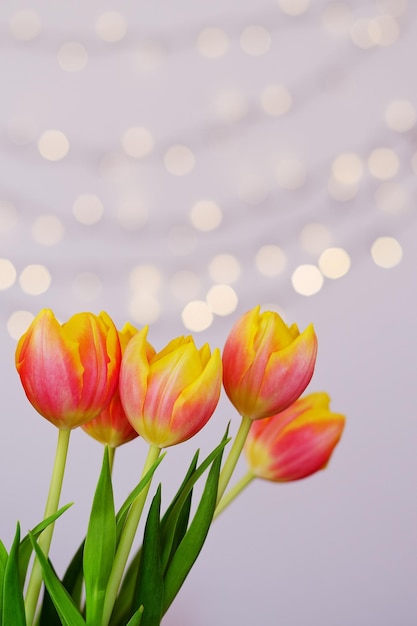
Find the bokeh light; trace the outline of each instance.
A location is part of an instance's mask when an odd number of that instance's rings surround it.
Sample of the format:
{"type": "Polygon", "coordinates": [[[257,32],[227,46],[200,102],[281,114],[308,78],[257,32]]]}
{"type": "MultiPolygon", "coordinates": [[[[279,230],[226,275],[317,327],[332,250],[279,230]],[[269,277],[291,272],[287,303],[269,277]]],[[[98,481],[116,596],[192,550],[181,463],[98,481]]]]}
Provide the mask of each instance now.
{"type": "Polygon", "coordinates": [[[362,160],[357,154],[351,152],[347,152],[339,155],[335,158],[332,164],[332,175],[335,181],[344,185],[356,185],[362,177],[364,168],[362,160]]]}
{"type": "Polygon", "coordinates": [[[10,288],[15,282],[17,274],[16,270],[12,262],[8,259],[4,258],[0,258],[0,290],[5,290],[10,288]]]}
{"type": "Polygon", "coordinates": [[[69,151],[69,142],[65,134],[61,131],[52,129],[44,132],[40,137],[38,141],[38,148],[42,157],[50,161],[58,161],[65,158],[69,151]]]}
{"type": "Polygon", "coordinates": [[[292,16],[297,16],[301,15],[306,12],[310,4],[310,0],[277,0],[278,5],[282,12],[287,15],[292,16]]]}
{"type": "Polygon", "coordinates": [[[292,98],[288,90],[285,86],[277,84],[270,84],[262,91],[260,101],[261,99],[261,106],[265,113],[272,116],[280,116],[285,114],[290,110],[292,103],[292,98]]]}
{"type": "Polygon", "coordinates": [[[106,11],[97,18],[95,25],[95,30],[98,37],[103,41],[110,43],[115,43],[120,41],[125,37],[127,30],[127,20],[122,14],[116,11],[106,11]]]}
{"type": "Polygon", "coordinates": [[[225,316],[231,314],[236,310],[238,303],[238,297],[234,289],[230,285],[220,284],[216,284],[211,287],[207,293],[206,300],[213,313],[220,316],[225,316]]]}
{"type": "Polygon", "coordinates": [[[195,157],[190,148],[184,145],[178,144],[179,145],[174,145],[167,149],[164,155],[164,164],[167,171],[176,176],[183,176],[188,174],[193,170],[195,163],[195,157]]]}
{"type": "Polygon", "coordinates": [[[38,244],[46,246],[52,246],[56,245],[61,241],[64,234],[64,228],[60,219],[54,215],[40,215],[35,220],[31,229],[32,237],[38,244]]]}
{"type": "Polygon", "coordinates": [[[281,274],[285,269],[287,262],[286,256],[283,250],[279,246],[272,244],[268,244],[261,247],[257,252],[255,256],[255,264],[258,271],[265,276],[272,277],[281,274]]]}
{"type": "Polygon", "coordinates": [[[22,291],[30,295],[39,295],[45,292],[49,289],[51,282],[51,276],[49,270],[44,265],[38,264],[30,264],[23,269],[19,276],[19,283],[22,291]]]}
{"type": "Polygon", "coordinates": [[[62,70],[69,72],[77,72],[82,70],[87,66],[88,60],[88,54],[85,47],[79,42],[74,41],[72,42],[67,42],[61,45],[58,52],[58,62],[62,70]]]}
{"type": "Polygon", "coordinates": [[[388,269],[394,267],[400,263],[402,258],[403,253],[402,248],[398,241],[393,237],[388,236],[384,237],[380,237],[375,240],[371,247],[371,257],[377,266],[388,269]]]}
{"type": "Polygon", "coordinates": [[[223,214],[221,209],[216,202],[207,199],[205,200],[200,200],[193,205],[190,212],[190,219],[194,227],[198,230],[206,232],[216,229],[220,224],[223,218],[223,214]]]}
{"type": "Polygon", "coordinates": [[[249,110],[249,104],[247,98],[243,92],[235,88],[226,88],[217,93],[214,99],[214,114],[218,120],[224,123],[235,123],[243,119],[247,114],[249,110]]]}
{"type": "Polygon", "coordinates": [[[309,223],[304,226],[300,234],[300,243],[304,250],[313,254],[320,254],[328,247],[331,242],[332,236],[330,231],[324,224],[318,223],[309,223]]]}
{"type": "Polygon", "coordinates": [[[291,277],[291,281],[294,289],[299,295],[310,296],[316,294],[321,290],[324,281],[323,276],[319,269],[314,265],[308,264],[298,265],[291,277]]]}
{"type": "Polygon", "coordinates": [[[162,283],[162,276],[161,272],[157,266],[149,263],[140,264],[131,269],[129,276],[129,285],[132,291],[139,293],[154,293],[158,291],[162,283]]]}
{"type": "Polygon", "coordinates": [[[335,279],[341,278],[343,276],[349,271],[351,263],[348,253],[342,248],[333,247],[325,249],[321,254],[318,261],[319,268],[323,275],[328,278],[335,279]]]}
{"type": "Polygon", "coordinates": [[[207,27],[199,33],[197,41],[197,49],[200,55],[208,59],[217,59],[223,57],[226,53],[229,47],[229,40],[226,34],[222,29],[215,27],[207,27]]]}
{"type": "Polygon", "coordinates": [[[92,225],[101,220],[104,212],[104,208],[102,203],[96,194],[80,194],[75,201],[72,208],[75,219],[80,223],[86,225],[92,225]]]}
{"type": "Polygon", "coordinates": [[[186,305],[182,311],[181,316],[184,327],[193,332],[200,332],[208,328],[213,323],[213,313],[206,301],[200,300],[193,300],[186,305]]]}
{"type": "Polygon", "coordinates": [[[7,324],[7,329],[9,334],[13,339],[18,340],[27,330],[34,318],[34,316],[31,312],[24,310],[17,310],[8,317],[7,324]]]}
{"type": "Polygon", "coordinates": [[[248,55],[256,57],[261,56],[267,52],[271,46],[271,35],[265,27],[258,25],[252,25],[245,28],[240,35],[240,44],[243,51],[248,55]]]}
{"type": "Polygon", "coordinates": [[[157,297],[151,293],[143,292],[134,294],[131,299],[128,306],[128,313],[133,322],[140,325],[151,324],[157,321],[161,314],[161,305],[157,297]]]}
{"type": "Polygon", "coordinates": [[[153,150],[154,142],[152,134],[146,127],[140,126],[134,126],[129,128],[123,133],[122,140],[122,145],[124,150],[127,155],[137,159],[139,159],[149,154],[153,150]]]}
{"type": "Polygon", "coordinates": [[[14,38],[21,41],[29,41],[35,39],[39,34],[41,30],[41,21],[39,15],[34,11],[30,9],[23,9],[14,13],[9,20],[9,29],[14,38]]]}
{"type": "Polygon", "coordinates": [[[380,180],[386,180],[393,177],[397,174],[400,165],[399,158],[391,148],[375,148],[368,157],[368,167],[372,176],[380,180]]]}
{"type": "Polygon", "coordinates": [[[410,101],[403,99],[397,99],[390,102],[387,106],[384,113],[385,120],[389,128],[397,132],[401,133],[409,131],[415,126],[417,118],[416,110],[414,106],[410,101]]]}
{"type": "Polygon", "coordinates": [[[241,266],[237,258],[231,254],[219,254],[214,256],[210,262],[208,267],[208,271],[211,279],[216,283],[231,284],[235,283],[239,279],[241,272],[241,266]]]}

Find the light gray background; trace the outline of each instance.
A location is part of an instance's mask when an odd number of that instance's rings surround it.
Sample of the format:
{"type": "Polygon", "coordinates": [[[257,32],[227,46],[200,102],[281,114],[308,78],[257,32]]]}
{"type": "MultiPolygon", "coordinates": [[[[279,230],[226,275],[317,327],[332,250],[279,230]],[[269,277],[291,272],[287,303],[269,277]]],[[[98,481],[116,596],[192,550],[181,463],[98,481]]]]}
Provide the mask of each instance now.
{"type": "MultiPolygon", "coordinates": [[[[416,378],[416,179],[411,164],[416,147],[414,129],[399,134],[386,125],[383,112],[391,101],[405,98],[417,107],[415,68],[417,25],[413,2],[344,2],[350,22],[405,7],[396,18],[400,35],[393,45],[359,49],[345,30],[336,38],[323,26],[323,11],[332,3],[316,1],[299,18],[286,16],[276,3],[251,0],[103,3],[93,0],[85,3],[7,2],[1,3],[0,200],[14,203],[18,219],[14,227],[0,235],[0,257],[10,259],[19,275],[28,263],[44,263],[52,275],[51,289],[39,296],[27,295],[18,282],[0,293],[0,329],[2,424],[0,441],[1,491],[1,538],[9,547],[17,518],[25,531],[42,517],[57,432],[28,405],[14,368],[15,340],[8,335],[7,322],[16,310],[37,311],[50,306],[63,321],[78,310],[108,311],[119,327],[130,317],[128,274],[138,264],[151,263],[161,271],[160,317],[150,325],[149,338],[158,350],[172,337],[188,332],[180,321],[183,305],[173,296],[169,283],[176,270],[191,269],[200,278],[200,300],[212,284],[207,268],[212,257],[222,252],[235,255],[243,269],[234,287],[240,301],[235,312],[226,317],[215,316],[210,328],[194,335],[197,342],[221,347],[234,320],[256,304],[277,306],[302,328],[313,321],[320,342],[317,368],[310,389],[330,392],[333,410],[347,414],[346,432],[327,470],[307,480],[285,486],[256,482],[214,524],[203,552],[164,623],[168,626],[219,626],[259,624],[266,626],[412,626],[416,624],[417,542],[417,438],[415,400],[416,378]],[[319,221],[331,231],[333,245],[345,247],[352,260],[350,272],[338,280],[325,279],[322,290],[309,298],[294,292],[291,274],[299,263],[317,263],[317,257],[303,250],[299,236],[305,224],[319,221]],[[408,196],[408,208],[386,214],[377,205],[374,195],[380,183],[367,171],[366,160],[374,147],[391,147],[401,159],[396,181],[408,196]],[[357,195],[349,202],[337,202],[326,192],[332,161],[339,153],[355,151],[366,165],[357,195]],[[150,156],[138,161],[122,155],[121,134],[134,124],[148,127],[156,143],[150,156]],[[148,207],[148,222],[137,231],[127,231],[117,222],[117,206],[126,191],[136,194],[148,207]],[[279,118],[266,115],[258,104],[261,91],[270,83],[284,83],[294,97],[291,112],[279,118]],[[194,231],[188,217],[193,202],[208,197],[218,202],[224,217],[219,228],[207,233],[194,231]],[[294,191],[279,188],[274,176],[278,158],[293,153],[306,164],[306,184],[294,191]],[[114,45],[100,41],[93,27],[103,10],[117,10],[127,18],[127,37],[114,45]],[[402,263],[391,269],[377,268],[370,255],[371,242],[384,235],[395,236],[403,248],[402,263]],[[64,160],[52,163],[40,157],[36,139],[51,127],[64,131],[70,142],[70,152],[64,160]],[[214,102],[221,89],[238,89],[248,106],[245,116],[229,124],[216,118],[214,102]],[[206,26],[222,27],[230,42],[227,53],[216,61],[202,57],[195,46],[199,34],[206,26]],[[288,257],[284,273],[268,279],[256,270],[255,254],[263,244],[279,244],[288,257]],[[162,161],[167,147],[178,142],[188,145],[196,156],[193,172],[181,178],[168,173],[162,161]],[[71,207],[79,193],[96,193],[105,207],[102,221],[90,227],[76,222],[71,207]],[[28,8],[38,12],[42,30],[33,41],[20,42],[11,35],[8,23],[16,11],[28,8]],[[48,248],[33,241],[31,230],[37,216],[55,214],[65,227],[60,244],[48,248]],[[271,48],[258,58],[246,54],[239,43],[242,30],[253,23],[266,27],[271,35],[271,48]],[[58,48],[66,41],[80,41],[90,55],[83,72],[63,72],[57,61],[58,48]],[[73,280],[83,270],[97,274],[103,287],[95,300],[84,300],[73,293],[73,280]],[[255,174],[269,190],[263,201],[252,207],[237,194],[240,184],[255,174]],[[150,40],[164,51],[157,67],[145,73],[138,62],[138,49],[150,40]],[[116,179],[99,167],[102,157],[116,151],[129,169],[116,179]],[[18,146],[9,137],[16,118],[29,120],[34,136],[18,146]],[[191,244],[176,252],[169,243],[174,228],[183,227],[191,244]]],[[[83,535],[101,456],[101,446],[77,430],[72,437],[62,502],[75,501],[74,507],[58,522],[51,555],[61,573],[83,535]]],[[[206,453],[219,440],[229,419],[235,432],[239,419],[223,397],[216,415],[196,439],[170,451],[160,471],[167,503],[197,445],[206,453]]],[[[115,466],[116,500],[120,502],[138,478],[146,447],[138,440],[119,450],[115,466]]]]}

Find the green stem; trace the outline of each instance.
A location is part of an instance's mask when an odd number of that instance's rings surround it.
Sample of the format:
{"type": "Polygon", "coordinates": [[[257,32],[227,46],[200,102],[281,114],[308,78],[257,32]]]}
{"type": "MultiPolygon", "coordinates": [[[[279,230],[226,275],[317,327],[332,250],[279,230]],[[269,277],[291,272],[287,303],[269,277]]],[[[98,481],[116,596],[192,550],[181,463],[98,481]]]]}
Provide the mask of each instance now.
{"type": "Polygon", "coordinates": [[[252,422],[249,418],[243,416],[241,422],[239,429],[233,442],[232,447],[221,471],[219,479],[217,498],[217,503],[218,505],[226,489],[236,466],[245,442],[251,426],[252,422]]]}
{"type": "MultiPolygon", "coordinates": [[[[44,514],[44,519],[55,513],[58,509],[65,468],[71,430],[69,429],[65,430],[59,429],[57,445],[54,463],[48,496],[44,514]]],[[[28,626],[33,624],[40,591],[42,583],[42,570],[39,561],[35,557],[27,589],[25,602],[26,620],[28,626]]],[[[50,524],[42,533],[39,538],[38,543],[46,557],[48,556],[53,534],[54,524],[50,524]]]]}
{"type": "MultiPolygon", "coordinates": [[[[104,604],[102,626],[107,626],[109,622],[124,571],[139,523],[151,482],[150,480],[134,501],[127,516],[123,530],[120,537],[107,587],[104,604]]],[[[155,445],[150,445],[144,467],[142,473],[142,477],[147,473],[157,460],[161,451],[159,447],[155,445]]]]}
{"type": "Polygon", "coordinates": [[[108,450],[109,467],[110,471],[110,475],[112,475],[113,467],[114,463],[114,459],[116,450],[116,448],[111,446],[107,446],[108,450]]]}
{"type": "Polygon", "coordinates": [[[215,519],[243,490],[255,477],[251,471],[248,471],[226,494],[222,497],[215,510],[213,519],[215,519]]]}

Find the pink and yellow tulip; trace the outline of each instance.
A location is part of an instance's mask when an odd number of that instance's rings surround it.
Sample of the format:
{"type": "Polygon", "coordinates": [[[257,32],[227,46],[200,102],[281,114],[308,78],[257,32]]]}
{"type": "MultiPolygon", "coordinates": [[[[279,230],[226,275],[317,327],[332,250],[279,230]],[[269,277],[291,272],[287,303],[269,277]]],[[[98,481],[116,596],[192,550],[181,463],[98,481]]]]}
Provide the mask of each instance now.
{"type": "Polygon", "coordinates": [[[299,399],[291,406],[278,414],[253,423],[248,435],[244,449],[252,476],[278,482],[292,481],[306,477],[326,467],[331,455],[343,432],[345,421],[344,416],[330,411],[330,398],[325,392],[311,394],[299,399]]]}
{"type": "Polygon", "coordinates": [[[208,421],[215,409],[218,402],[221,386],[221,360],[219,350],[215,349],[212,354],[207,343],[200,349],[196,348],[192,337],[180,337],[171,341],[162,351],[150,356],[147,350],[147,327],[131,338],[123,356],[120,378],[120,394],[123,407],[129,420],[136,431],[150,444],[162,448],[177,444],[194,436],[208,421]]]}
{"type": "MultiPolygon", "coordinates": [[[[127,418],[120,400],[119,388],[117,388],[108,406],[95,418],[82,426],[83,430],[98,441],[111,447],[115,448],[136,438],[138,434],[133,428],[127,418]]],[[[129,323],[126,323],[122,329],[118,332],[122,354],[122,356],[130,339],[139,331],[129,323]]],[[[154,348],[147,342],[146,349],[148,357],[151,358],[155,353],[154,348]]]]}
{"type": "Polygon", "coordinates": [[[317,339],[312,325],[308,326],[301,334],[295,324],[288,327],[277,313],[269,311],[261,313],[259,306],[245,313],[233,327],[225,343],[223,354],[223,383],[228,397],[242,416],[255,420],[273,415],[287,408],[303,393],[313,374],[317,351],[317,339]]]}
{"type": "Polygon", "coordinates": [[[121,362],[121,350],[117,331],[111,318],[104,312],[97,316],[91,313],[77,313],[61,326],[50,309],[43,309],[34,319],[26,332],[19,340],[16,350],[16,366],[27,397],[37,411],[61,430],[72,429],[94,418],[107,406],[116,390],[121,362]]]}

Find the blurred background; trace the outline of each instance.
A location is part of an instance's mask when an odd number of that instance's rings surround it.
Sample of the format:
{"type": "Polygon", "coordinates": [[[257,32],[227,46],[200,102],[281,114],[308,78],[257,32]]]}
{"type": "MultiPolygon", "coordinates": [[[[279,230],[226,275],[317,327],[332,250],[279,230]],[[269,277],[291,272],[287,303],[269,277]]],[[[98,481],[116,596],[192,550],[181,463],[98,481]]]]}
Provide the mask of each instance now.
{"type": "MultiPolygon", "coordinates": [[[[62,322],[78,310],[108,311],[119,328],[128,320],[138,327],[149,324],[149,340],[160,350],[174,336],[192,333],[197,343],[221,347],[238,316],[256,305],[278,311],[288,323],[296,322],[302,330],[313,321],[320,342],[317,368],[309,389],[329,391],[333,410],[347,415],[346,431],[327,469],[303,481],[282,485],[254,482],[214,524],[201,555],[164,622],[165,626],[219,626],[260,624],[264,626],[414,626],[417,622],[415,593],[417,582],[417,435],[414,392],[416,383],[416,287],[417,85],[414,72],[417,49],[417,6],[410,0],[264,0],[147,2],[90,0],[84,3],[2,0],[0,11],[2,93],[0,103],[0,344],[2,364],[1,538],[9,548],[18,518],[24,532],[42,518],[57,435],[54,427],[38,416],[27,401],[14,368],[15,342],[41,308],[50,307],[62,322]]],[[[51,557],[61,574],[84,534],[101,459],[101,446],[82,432],[73,431],[62,501],[76,503],[57,523],[51,557]]],[[[224,397],[214,417],[197,438],[170,451],[160,469],[166,504],[178,485],[197,445],[206,453],[219,441],[229,420],[234,433],[240,420],[224,397]]],[[[118,451],[115,463],[116,502],[120,503],[136,483],[147,449],[138,439],[118,451]]],[[[246,471],[243,459],[236,474],[246,471]]]]}

